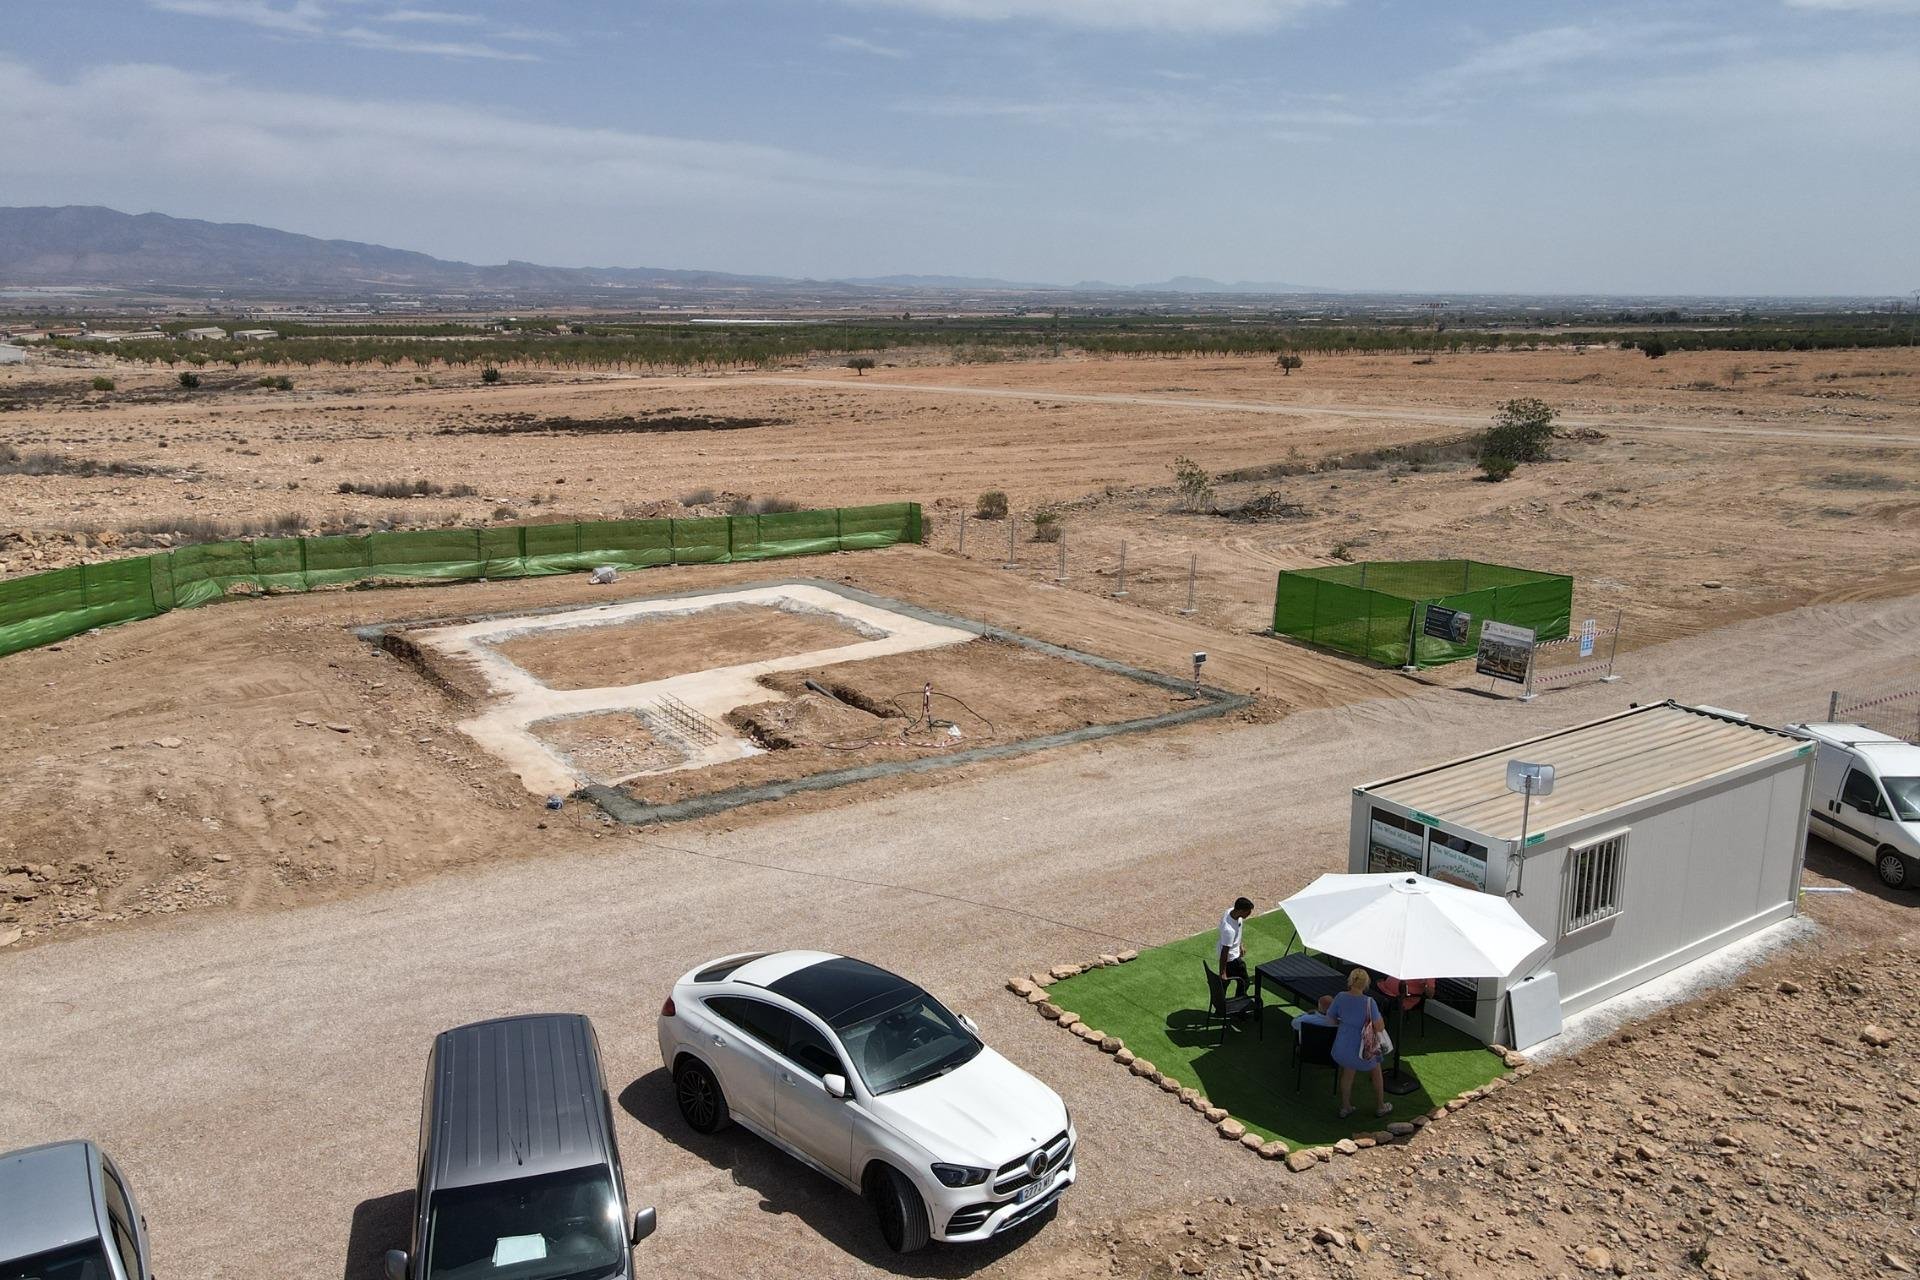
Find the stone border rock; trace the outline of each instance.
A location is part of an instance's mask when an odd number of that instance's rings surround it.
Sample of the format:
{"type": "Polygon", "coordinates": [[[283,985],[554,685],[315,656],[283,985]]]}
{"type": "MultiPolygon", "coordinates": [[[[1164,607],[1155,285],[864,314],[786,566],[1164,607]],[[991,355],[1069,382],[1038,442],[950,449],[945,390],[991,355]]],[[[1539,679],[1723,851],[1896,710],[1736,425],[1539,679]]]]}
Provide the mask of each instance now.
{"type": "Polygon", "coordinates": [[[1007,979],[1006,989],[1046,1018],[1193,1112],[1225,1141],[1230,1141],[1265,1160],[1283,1160],[1288,1169],[1298,1174],[1333,1159],[1335,1155],[1352,1156],[1371,1148],[1410,1140],[1430,1124],[1445,1119],[1473,1102],[1507,1087],[1511,1079],[1529,1077],[1536,1068],[1524,1055],[1499,1044],[1486,1046],[1512,1074],[1496,1078],[1419,1116],[1391,1122],[1382,1129],[1338,1140],[1327,1146],[1293,1149],[1281,1139],[1265,1140],[1195,1089],[1158,1070],[1152,1062],[1138,1057],[1121,1039],[1085,1022],[1079,1015],[1048,998],[1047,987],[1094,969],[1129,963],[1140,954],[1134,949],[1099,955],[1093,962],[1055,964],[1045,971],[1007,979]]]}

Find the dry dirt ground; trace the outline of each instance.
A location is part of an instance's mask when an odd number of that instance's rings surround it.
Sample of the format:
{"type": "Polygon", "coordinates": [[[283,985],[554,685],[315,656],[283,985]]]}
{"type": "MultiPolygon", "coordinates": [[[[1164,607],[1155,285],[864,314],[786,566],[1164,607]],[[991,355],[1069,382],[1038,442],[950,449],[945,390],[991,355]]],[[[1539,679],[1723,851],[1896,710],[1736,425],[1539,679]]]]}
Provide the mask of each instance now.
{"type": "MultiPolygon", "coordinates": [[[[1866,865],[1814,847],[1807,882],[1857,891],[1806,900],[1821,933],[1747,990],[1716,994],[1619,1044],[1556,1063],[1403,1146],[1367,1152],[1299,1176],[1240,1151],[1004,994],[1004,978],[1068,958],[1180,937],[1207,926],[1234,892],[1271,903],[1342,860],[1353,783],[1668,694],[1787,719],[1832,681],[1872,684],[1909,668],[1920,597],[1797,610],[1644,650],[1622,685],[1575,688],[1527,706],[1446,690],[1298,712],[1279,720],[1111,740],[808,811],[779,809],[752,821],[614,834],[503,809],[491,815],[515,855],[385,890],[284,909],[197,913],[0,953],[0,1025],[6,1029],[0,1132],[23,1144],[87,1131],[105,1142],[140,1181],[163,1275],[369,1277],[403,1233],[425,1052],[435,1031],[470,1019],[535,1008],[577,1008],[593,1017],[603,1040],[630,1184],[662,1208],[662,1230],[640,1256],[647,1275],[731,1277],[744,1257],[789,1277],[1171,1275],[1203,1236],[1271,1237],[1291,1275],[1422,1268],[1478,1276],[1477,1243],[1511,1275],[1572,1275],[1563,1245],[1602,1246],[1638,1274],[1674,1276],[1703,1241],[1731,1275],[1756,1274],[1760,1246],[1817,1276],[1858,1277],[1918,1257],[1912,1208],[1912,964],[1920,897],[1879,892],[1866,865]],[[741,946],[839,949],[912,974],[979,1020],[991,1042],[1062,1091],[1082,1131],[1081,1180],[1054,1221],[989,1248],[890,1258],[851,1198],[741,1133],[695,1139],[678,1124],[658,1061],[652,1021],[668,982],[706,957],[741,946]],[[1393,1250],[1335,1253],[1287,1233],[1324,1224],[1393,1250]],[[1856,1037],[1871,1019],[1897,1032],[1892,1049],[1868,1053],[1856,1037]],[[1791,1002],[1772,991],[1783,972],[1806,989],[1791,1002]],[[1721,1156],[1711,1137],[1724,1131],[1744,1144],[1721,1156]]],[[[261,749],[297,768],[355,740],[376,717],[348,675],[290,692],[262,736],[269,742],[314,695],[339,699],[322,714],[357,713],[354,733],[261,749]]],[[[1231,1245],[1200,1260],[1222,1277],[1259,1263],[1231,1245]]],[[[340,804],[379,791],[371,769],[331,788],[340,804]]],[[[435,851],[432,838],[394,837],[386,853],[435,851]]],[[[201,625],[221,609],[156,622],[201,625]]]]}
{"type": "MultiPolygon", "coordinates": [[[[1007,491],[1019,520],[1044,505],[1065,513],[1070,587],[1108,590],[1125,539],[1133,603],[1171,611],[1185,605],[1188,561],[1196,555],[1200,616],[1236,630],[1265,624],[1275,569],[1350,558],[1461,555],[1526,562],[1578,575],[1582,610],[1626,613],[1629,646],[1815,599],[1861,598],[1920,587],[1920,351],[1675,354],[1654,362],[1635,352],[1592,350],[1459,355],[1316,357],[1291,377],[1256,359],[1071,359],[884,369],[862,378],[831,367],[785,373],[672,377],[528,371],[489,389],[464,372],[302,371],[291,393],[252,388],[250,377],[211,374],[200,392],[180,392],[166,371],[116,370],[117,392],[87,391],[90,370],[13,367],[0,373],[1,441],[82,460],[166,469],[154,475],[0,475],[0,574],[30,571],[148,541],[139,528],[189,519],[305,527],[674,514],[710,494],[776,496],[818,505],[913,498],[928,504],[934,546],[957,547],[959,518],[986,489],[1007,491]],[[1288,514],[1250,521],[1174,513],[1171,463],[1184,455],[1214,474],[1304,469],[1358,453],[1454,438],[1484,425],[1497,402],[1535,395],[1560,408],[1571,431],[1555,461],[1489,486],[1466,465],[1383,465],[1218,485],[1221,508],[1274,492],[1288,514]],[[477,489],[473,496],[388,499],[337,493],[340,483],[414,478],[477,489]]],[[[1016,555],[1033,576],[1057,575],[1057,548],[1034,544],[1018,529],[1016,555]]],[[[973,526],[967,554],[995,564],[1005,559],[1005,527],[973,526]]]]}
{"type": "Polygon", "coordinates": [[[1193,1250],[1203,1236],[1273,1237],[1270,1267],[1475,1274],[1474,1244],[1509,1272],[1565,1275],[1590,1245],[1651,1274],[1675,1274],[1700,1244],[1733,1275],[1759,1268],[1759,1242],[1816,1276],[1920,1264],[1914,1241],[1912,1007],[1883,976],[1911,963],[1918,897],[1880,893],[1863,867],[1816,846],[1809,879],[1860,890],[1809,902],[1826,929],[1816,950],[1777,961],[1805,990],[1792,1000],[1761,987],[1675,1014],[1675,1030],[1557,1064],[1418,1142],[1299,1177],[1239,1157],[1005,1008],[1000,979],[1070,955],[1188,935],[1242,890],[1269,901],[1341,861],[1349,788],[1369,777],[1671,694],[1783,720],[1820,715],[1828,690],[1914,683],[1920,672],[1920,353],[1670,355],[1600,352],[1314,359],[1289,379],[1263,361],[1137,360],[795,371],[800,381],[518,373],[498,388],[369,371],[298,373],[295,392],[169,388],[170,374],[126,370],[104,398],[76,371],[0,371],[0,442],[166,473],[0,475],[0,574],[120,553],[142,523],[464,519],[674,513],[703,488],[825,504],[920,498],[932,515],[932,545],[780,563],[654,570],[596,588],[580,577],[248,600],[189,610],[0,661],[0,932],[0,1079],[0,1134],[9,1145],[92,1131],[128,1162],[148,1193],[164,1275],[370,1275],[403,1214],[421,1057],[438,1028],[518,1008],[574,1006],[597,1018],[622,1094],[627,1165],[670,1224],[644,1256],[659,1275],[728,1274],[739,1256],[786,1259],[792,1274],[1153,1274],[1260,1269],[1258,1249],[1193,1250]],[[617,830],[582,804],[551,814],[454,728],[459,693],[348,634],[348,626],[575,604],[798,576],[826,578],[1174,675],[1205,649],[1209,681],[1259,698],[1233,720],[777,803],[643,836],[617,830]],[[1054,1225],[1005,1247],[896,1263],[880,1255],[857,1205],[746,1140],[700,1143],[677,1130],[658,1085],[650,1021],[666,982],[708,955],[750,944],[834,946],[910,972],[981,1017],[991,1038],[1063,1089],[1085,1131],[1087,1179],[1054,1225]],[[1371,669],[1263,636],[1275,569],[1338,559],[1467,555],[1575,573],[1580,613],[1626,615],[1624,683],[1558,691],[1529,707],[1371,669]],[[1559,458],[1494,486],[1450,464],[1329,465],[1357,453],[1455,437],[1510,395],[1541,395],[1569,414],[1559,458]],[[1014,571],[1003,570],[1006,526],[958,520],[987,488],[1065,510],[1068,572],[1017,523],[1014,571]],[[1262,520],[1171,511],[1173,458],[1267,476],[1219,484],[1219,507],[1275,493],[1262,520]],[[472,497],[402,501],[336,493],[339,483],[402,477],[475,485],[472,497]],[[1856,1022],[1897,1023],[1894,1049],[1865,1053],[1856,1022]],[[728,429],[652,431],[661,415],[737,420],[728,429]],[[1287,1233],[1346,1221],[1344,1253],[1287,1233]],[[1622,1138],[1656,1142],[1657,1159],[1612,1160],[1622,1138]],[[292,1202],[312,1209],[297,1230],[262,1232],[292,1202]],[[1717,1061],[1691,1053],[1700,1038],[1739,1044],[1717,1061]],[[1651,1103],[1616,1089],[1628,1060],[1651,1103]],[[1123,539],[1128,597],[1111,599],[1123,539]],[[1181,617],[1193,561],[1198,613],[1181,617]]]}
{"type": "Polygon", "coordinates": [[[849,623],[826,614],[748,605],[721,605],[687,616],[572,629],[561,633],[542,632],[510,639],[495,646],[501,654],[553,689],[580,689],[635,684],[671,676],[856,643],[862,634],[849,623]]]}

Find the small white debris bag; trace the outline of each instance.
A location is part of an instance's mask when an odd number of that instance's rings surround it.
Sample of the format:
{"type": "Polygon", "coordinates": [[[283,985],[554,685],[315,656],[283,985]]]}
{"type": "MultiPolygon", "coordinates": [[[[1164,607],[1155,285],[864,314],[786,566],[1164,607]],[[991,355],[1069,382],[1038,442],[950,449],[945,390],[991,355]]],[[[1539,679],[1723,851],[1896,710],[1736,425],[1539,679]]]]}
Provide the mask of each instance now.
{"type": "Polygon", "coordinates": [[[609,565],[601,565],[592,571],[590,577],[590,583],[597,585],[611,584],[617,582],[617,574],[615,568],[609,565]]]}

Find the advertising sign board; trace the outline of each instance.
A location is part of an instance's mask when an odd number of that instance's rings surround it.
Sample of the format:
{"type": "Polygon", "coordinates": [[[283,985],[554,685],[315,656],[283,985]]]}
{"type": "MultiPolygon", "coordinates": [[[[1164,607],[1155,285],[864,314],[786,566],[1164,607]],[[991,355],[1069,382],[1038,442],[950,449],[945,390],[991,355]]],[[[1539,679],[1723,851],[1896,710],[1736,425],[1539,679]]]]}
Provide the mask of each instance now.
{"type": "Polygon", "coordinates": [[[1479,649],[1476,656],[1476,672],[1514,683],[1525,683],[1535,640],[1535,630],[1487,620],[1482,627],[1479,649]]]}
{"type": "Polygon", "coordinates": [[[1429,603],[1424,612],[1423,633],[1427,636],[1463,645],[1468,636],[1472,618],[1472,614],[1429,603]]]}

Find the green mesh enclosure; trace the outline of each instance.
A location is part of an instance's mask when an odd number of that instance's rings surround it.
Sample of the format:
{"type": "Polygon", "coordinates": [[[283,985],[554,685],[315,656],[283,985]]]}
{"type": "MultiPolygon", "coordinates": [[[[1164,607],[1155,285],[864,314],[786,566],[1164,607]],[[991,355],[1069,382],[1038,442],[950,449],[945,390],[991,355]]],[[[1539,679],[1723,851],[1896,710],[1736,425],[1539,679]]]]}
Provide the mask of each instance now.
{"type": "Polygon", "coordinates": [[[1478,647],[1482,623],[1492,620],[1533,629],[1539,641],[1562,638],[1569,634],[1572,605],[1572,577],[1468,560],[1369,562],[1281,572],[1277,582],[1273,631],[1305,642],[1386,665],[1432,667],[1471,657],[1478,647]],[[1419,633],[1428,604],[1471,614],[1469,631],[1463,643],[1419,633]]]}
{"type": "Polygon", "coordinates": [[[922,541],[922,511],[916,502],[737,517],[641,520],[370,533],[356,536],[257,539],[181,547],[170,551],[0,581],[0,656],[49,643],[92,629],[222,600],[233,592],[283,592],[378,580],[444,580],[499,579],[585,571],[606,564],[625,571],[670,564],[726,563],[885,547],[922,541]]]}

